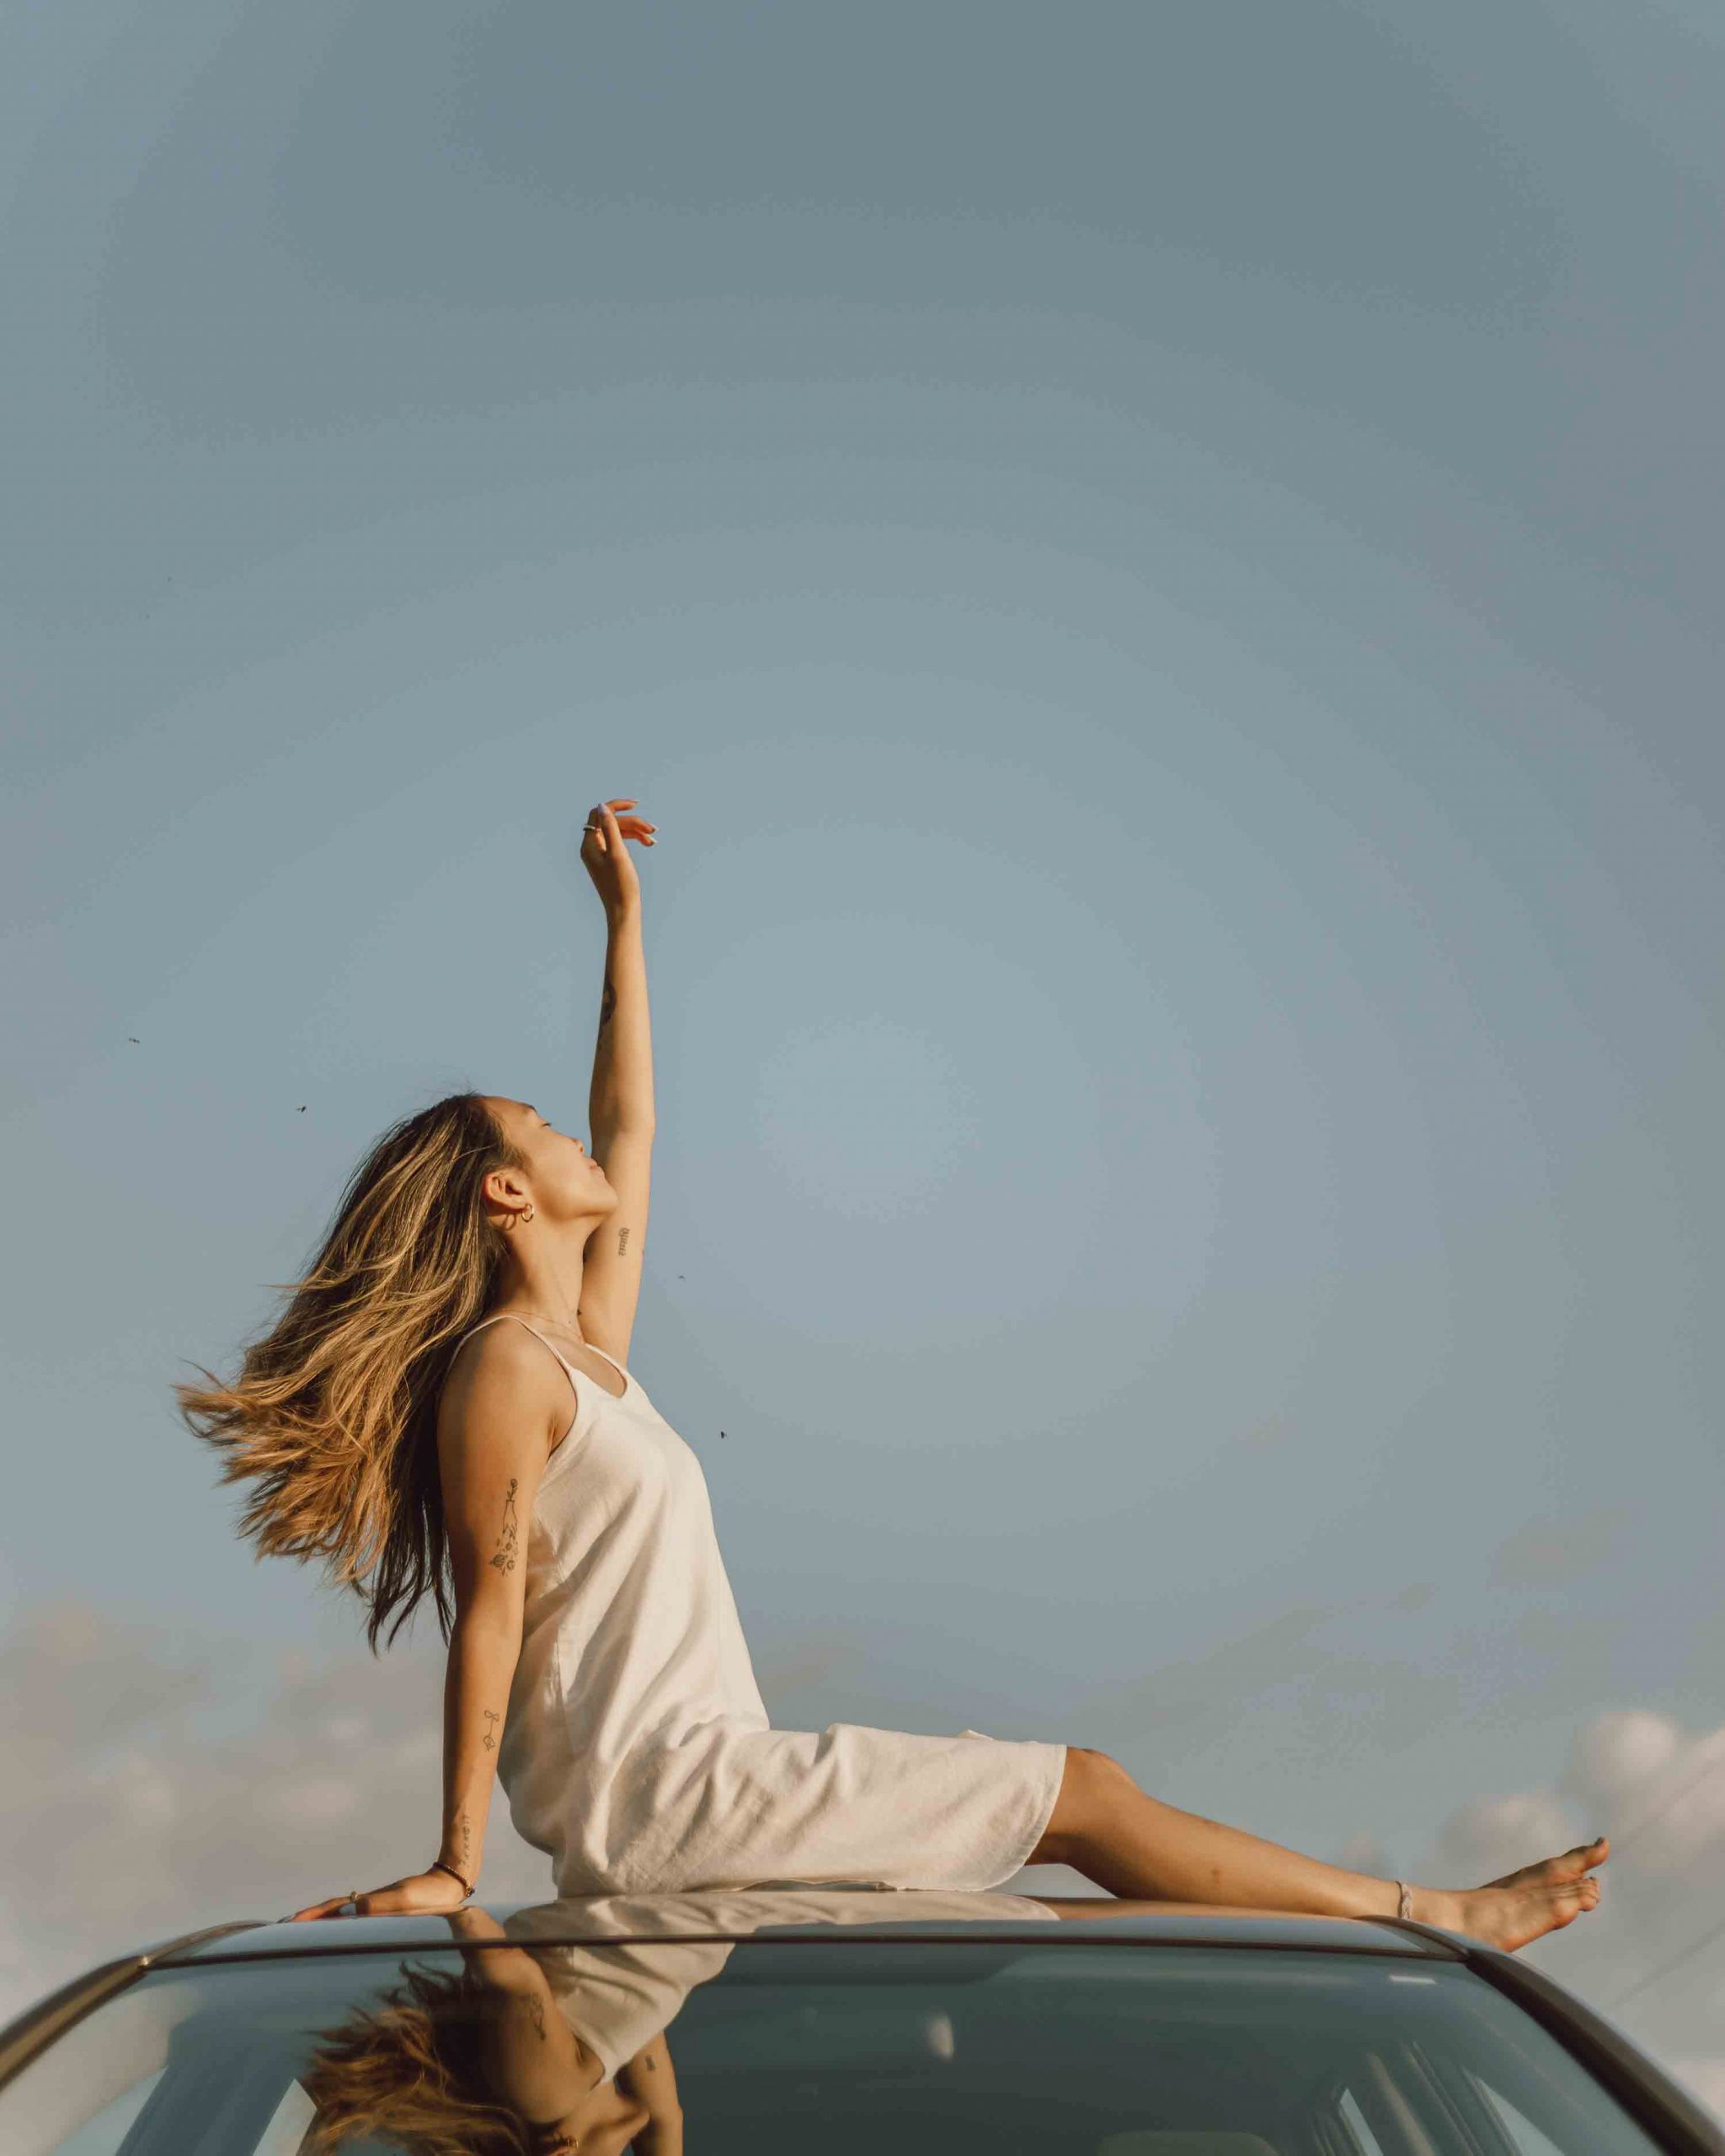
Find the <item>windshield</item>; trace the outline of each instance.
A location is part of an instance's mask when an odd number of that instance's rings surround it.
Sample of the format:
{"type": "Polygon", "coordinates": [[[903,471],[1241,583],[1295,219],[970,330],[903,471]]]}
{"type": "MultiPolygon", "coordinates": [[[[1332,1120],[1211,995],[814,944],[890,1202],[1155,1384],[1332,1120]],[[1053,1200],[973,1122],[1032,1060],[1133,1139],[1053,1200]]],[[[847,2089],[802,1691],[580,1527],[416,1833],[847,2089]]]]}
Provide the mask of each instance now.
{"type": "Polygon", "coordinates": [[[342,1954],[156,1971],[83,2020],[0,2092],[0,2144],[13,2156],[309,2156],[323,2148],[608,2156],[632,2144],[640,2156],[777,2156],[777,2152],[894,2156],[1027,2149],[1113,2156],[1647,2156],[1653,2144],[1564,2049],[1511,2003],[1458,1965],[1393,1956],[1236,1948],[881,1940],[680,1941],[342,1954]]]}

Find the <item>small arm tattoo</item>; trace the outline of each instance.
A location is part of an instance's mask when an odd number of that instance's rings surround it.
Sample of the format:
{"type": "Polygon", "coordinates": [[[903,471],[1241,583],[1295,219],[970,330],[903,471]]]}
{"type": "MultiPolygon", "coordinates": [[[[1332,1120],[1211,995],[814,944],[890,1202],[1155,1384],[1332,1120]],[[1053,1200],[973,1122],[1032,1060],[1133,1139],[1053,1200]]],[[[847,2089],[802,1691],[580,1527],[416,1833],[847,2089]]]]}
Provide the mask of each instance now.
{"type": "Polygon", "coordinates": [[[625,1254],[630,1230],[626,1225],[618,1230],[618,1254],[620,1257],[625,1254]]]}
{"type": "Polygon", "coordinates": [[[546,2040],[547,2031],[542,1998],[536,1993],[530,1995],[528,2001],[529,2012],[537,2033],[542,2041],[546,2040]]]}
{"type": "Polygon", "coordinates": [[[610,1020],[614,1011],[617,1001],[616,990],[608,976],[605,980],[601,1004],[601,1010],[599,1024],[601,1030],[610,1020]]]}
{"type": "MultiPolygon", "coordinates": [[[[494,1748],[495,1737],[494,1731],[489,1726],[483,1737],[483,1747],[488,1750],[494,1748]]],[[[489,1724],[496,1724],[499,1718],[494,1710],[483,1710],[484,1721],[489,1724]]]]}
{"type": "Polygon", "coordinates": [[[518,1486],[518,1479],[511,1477],[508,1486],[498,1549],[489,1562],[504,1574],[513,1570],[515,1565],[518,1539],[518,1527],[514,1494],[518,1486]]]}

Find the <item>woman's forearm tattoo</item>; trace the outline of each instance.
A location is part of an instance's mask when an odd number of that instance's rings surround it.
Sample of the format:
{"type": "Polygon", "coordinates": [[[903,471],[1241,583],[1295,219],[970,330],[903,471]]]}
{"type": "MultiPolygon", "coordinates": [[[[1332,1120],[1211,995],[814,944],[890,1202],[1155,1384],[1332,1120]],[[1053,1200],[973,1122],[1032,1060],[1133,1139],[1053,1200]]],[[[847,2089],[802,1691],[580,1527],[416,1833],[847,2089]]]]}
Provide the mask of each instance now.
{"type": "MultiPolygon", "coordinates": [[[[483,1739],[484,1748],[489,1749],[494,1748],[495,1737],[493,1730],[488,1726],[483,1739]]],[[[495,1725],[500,1718],[494,1710],[483,1710],[483,1719],[488,1725],[495,1725]]]]}
{"type": "Polygon", "coordinates": [[[618,1254],[620,1257],[626,1253],[628,1241],[630,1230],[626,1225],[618,1230],[618,1254]]]}
{"type": "Polygon", "coordinates": [[[498,1548],[489,1562],[504,1574],[515,1568],[518,1529],[515,1497],[518,1483],[517,1478],[511,1477],[508,1486],[498,1548]]]}
{"type": "Polygon", "coordinates": [[[601,1031],[613,1014],[617,1001],[616,990],[611,979],[607,976],[604,984],[599,1025],[601,1031]]]}

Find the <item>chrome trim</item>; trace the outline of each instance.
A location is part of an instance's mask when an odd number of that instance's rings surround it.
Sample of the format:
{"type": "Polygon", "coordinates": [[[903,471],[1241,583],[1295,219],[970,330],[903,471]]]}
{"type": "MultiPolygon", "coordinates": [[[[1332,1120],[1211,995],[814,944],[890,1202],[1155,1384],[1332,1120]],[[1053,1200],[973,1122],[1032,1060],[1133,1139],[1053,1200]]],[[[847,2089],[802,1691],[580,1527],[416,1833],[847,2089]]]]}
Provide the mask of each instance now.
{"type": "Polygon", "coordinates": [[[33,2058],[85,2016],[153,1967],[168,1961],[174,1955],[205,1940],[262,1924],[264,1919],[238,1919],[168,1940],[145,1950],[105,1962],[62,1985],[0,2028],[0,2089],[33,2058]]]}

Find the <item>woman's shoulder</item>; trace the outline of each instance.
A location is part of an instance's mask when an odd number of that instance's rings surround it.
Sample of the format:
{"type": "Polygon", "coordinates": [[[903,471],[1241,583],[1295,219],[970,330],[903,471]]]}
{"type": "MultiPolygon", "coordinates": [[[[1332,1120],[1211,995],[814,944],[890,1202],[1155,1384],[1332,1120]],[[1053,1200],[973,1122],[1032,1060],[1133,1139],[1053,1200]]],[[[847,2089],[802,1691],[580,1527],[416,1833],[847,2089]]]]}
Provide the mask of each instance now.
{"type": "Polygon", "coordinates": [[[500,1314],[499,1321],[472,1327],[457,1343],[444,1376],[440,1407],[441,1419],[483,1413],[505,1403],[512,1411],[543,1406],[547,1422],[555,1421],[559,1433],[568,1418],[571,1381],[563,1359],[526,1324],[503,1321],[508,1314],[500,1314]]]}

